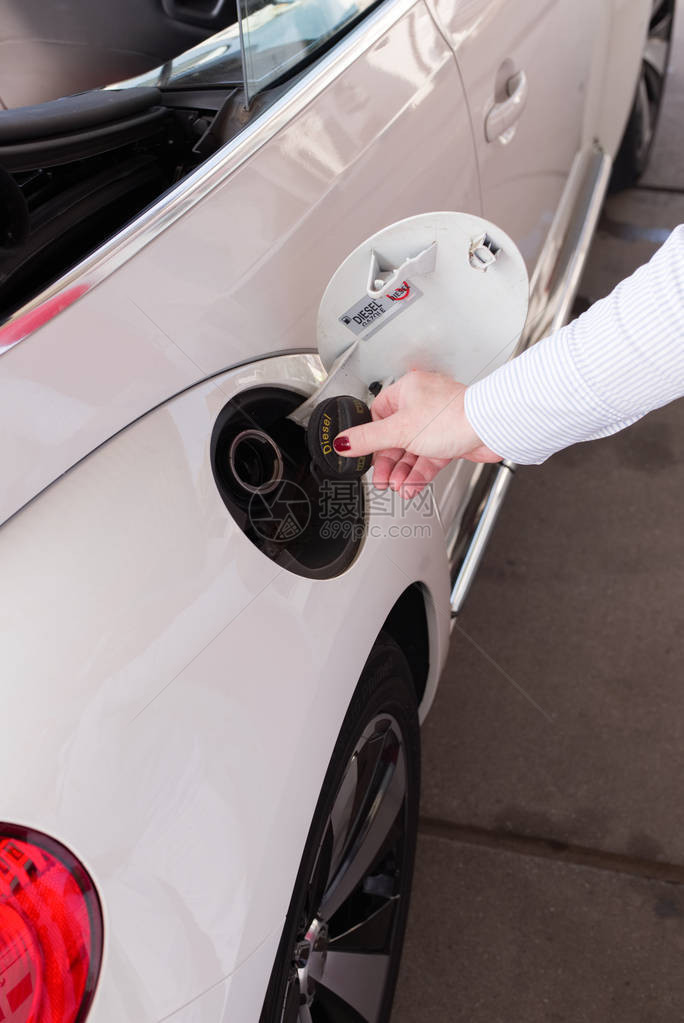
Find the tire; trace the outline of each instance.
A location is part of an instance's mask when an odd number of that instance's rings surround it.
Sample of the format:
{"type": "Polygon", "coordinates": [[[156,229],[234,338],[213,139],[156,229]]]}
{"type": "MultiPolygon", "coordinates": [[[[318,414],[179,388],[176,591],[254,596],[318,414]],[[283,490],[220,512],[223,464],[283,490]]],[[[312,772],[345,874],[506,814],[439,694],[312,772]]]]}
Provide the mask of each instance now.
{"type": "Polygon", "coordinates": [[[652,0],[652,12],[634,101],[619,150],[615,159],[609,190],[615,192],[635,184],[646,170],[652,149],[664,94],[665,78],[669,61],[675,0],[652,0]]]}
{"type": "Polygon", "coordinates": [[[415,693],[408,664],[397,643],[382,633],[367,661],[335,745],[308,836],[259,1023],[387,1023],[390,1015],[406,924],[415,852],[419,803],[420,740],[415,693]]]}

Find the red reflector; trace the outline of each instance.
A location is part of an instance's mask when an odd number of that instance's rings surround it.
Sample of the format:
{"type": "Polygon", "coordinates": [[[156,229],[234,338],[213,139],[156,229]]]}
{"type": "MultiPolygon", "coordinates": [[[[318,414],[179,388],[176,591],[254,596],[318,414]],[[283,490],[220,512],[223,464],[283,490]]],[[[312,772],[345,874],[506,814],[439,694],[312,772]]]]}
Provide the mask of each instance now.
{"type": "MultiPolygon", "coordinates": [[[[0,355],[49,321],[87,292],[88,285],[75,285],[10,321],[0,325],[0,355]]],[[[4,1023],[1,1016],[0,1023],[4,1023]]]]}
{"type": "Polygon", "coordinates": [[[46,836],[9,826],[0,825],[0,1023],[83,1023],[91,1001],[100,964],[102,937],[101,915],[95,890],[83,868],[68,851],[46,836]]]}

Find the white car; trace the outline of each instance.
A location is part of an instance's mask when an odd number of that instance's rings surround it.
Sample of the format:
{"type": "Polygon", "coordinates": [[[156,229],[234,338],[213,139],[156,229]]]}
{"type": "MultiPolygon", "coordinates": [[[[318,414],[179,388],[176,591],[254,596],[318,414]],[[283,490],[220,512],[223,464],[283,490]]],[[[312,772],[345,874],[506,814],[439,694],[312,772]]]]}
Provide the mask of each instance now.
{"type": "MultiPolygon", "coordinates": [[[[0,113],[0,553],[2,592],[0,760],[0,1020],[16,1023],[307,1023],[379,1023],[389,1018],[408,906],[418,813],[420,721],[429,709],[448,648],[452,613],[460,608],[515,467],[454,464],[420,502],[379,501],[366,484],[312,467],[301,403],[325,393],[347,352],[378,352],[372,320],[406,297],[400,250],[406,225],[365,244],[386,226],[437,209],[468,238],[450,302],[449,355],[469,381],[567,319],[616,154],[627,179],[641,170],[658,98],[651,69],[664,73],[672,5],[632,0],[480,0],[289,0],[277,3],[241,1],[240,20],[158,70],[110,89],[0,113]],[[355,293],[361,303],[339,304],[348,253],[377,270],[355,293]],[[510,270],[516,298],[508,303],[495,286],[510,270]]],[[[416,359],[429,367],[442,335],[419,327],[419,311],[449,306],[450,288],[421,263],[420,296],[391,322],[412,324],[378,370],[380,384],[416,359]]],[[[405,252],[415,270],[445,218],[419,216],[422,244],[405,252]]],[[[369,401],[375,383],[366,364],[354,396],[369,401]]]]}

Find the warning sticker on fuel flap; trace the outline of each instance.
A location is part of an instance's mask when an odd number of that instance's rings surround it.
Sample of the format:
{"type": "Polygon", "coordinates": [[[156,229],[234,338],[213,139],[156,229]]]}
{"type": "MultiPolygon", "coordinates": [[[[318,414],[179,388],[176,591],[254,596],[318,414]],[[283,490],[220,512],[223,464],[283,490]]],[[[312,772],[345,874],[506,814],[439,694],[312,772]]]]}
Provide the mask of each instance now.
{"type": "Polygon", "coordinates": [[[420,289],[410,281],[406,280],[392,291],[374,299],[366,295],[357,302],[339,317],[339,321],[351,330],[355,336],[363,336],[366,341],[423,295],[420,289]]]}

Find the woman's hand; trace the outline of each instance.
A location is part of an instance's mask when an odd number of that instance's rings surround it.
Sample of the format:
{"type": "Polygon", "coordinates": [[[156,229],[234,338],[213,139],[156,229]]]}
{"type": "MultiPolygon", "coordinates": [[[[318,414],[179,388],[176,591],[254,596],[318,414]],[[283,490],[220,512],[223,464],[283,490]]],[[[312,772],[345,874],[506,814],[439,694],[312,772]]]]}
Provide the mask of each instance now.
{"type": "Polygon", "coordinates": [[[334,447],[340,456],[355,457],[374,452],[374,488],[401,490],[402,496],[409,498],[420,492],[454,457],[479,462],[492,462],[501,460],[499,456],[484,445],[470,425],[464,410],[465,386],[444,375],[430,372],[412,371],[379,393],[371,407],[373,422],[351,428],[335,438],[334,447]]]}

